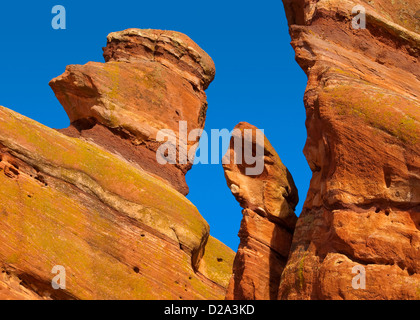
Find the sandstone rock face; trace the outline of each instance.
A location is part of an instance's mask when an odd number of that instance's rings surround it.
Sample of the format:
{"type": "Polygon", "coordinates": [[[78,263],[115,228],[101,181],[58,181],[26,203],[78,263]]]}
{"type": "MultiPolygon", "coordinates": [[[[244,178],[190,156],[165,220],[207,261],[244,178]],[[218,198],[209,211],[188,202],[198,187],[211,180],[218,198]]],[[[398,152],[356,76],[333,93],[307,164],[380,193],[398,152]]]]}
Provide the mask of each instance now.
{"type": "Polygon", "coordinates": [[[277,299],[280,277],[285,266],[289,252],[293,233],[297,218],[294,212],[295,207],[298,201],[298,193],[292,178],[286,167],[282,163],[279,157],[265,136],[260,140],[255,137],[264,134],[255,127],[247,123],[242,122],[237,125],[233,132],[230,147],[225,157],[229,154],[229,160],[223,166],[227,183],[232,193],[243,208],[243,218],[239,232],[240,244],[234,262],[233,275],[230,282],[226,299],[266,299],[277,299]],[[256,176],[246,175],[245,170],[246,162],[235,161],[235,143],[239,142],[244,145],[245,130],[251,130],[255,144],[262,142],[264,151],[264,169],[262,173],[256,176]]]}
{"type": "Polygon", "coordinates": [[[2,185],[0,192],[0,239],[3,244],[0,249],[0,257],[4,275],[8,279],[2,285],[10,288],[10,278],[22,287],[7,291],[6,298],[18,298],[17,292],[23,291],[21,298],[32,298],[36,295],[41,298],[68,299],[219,299],[224,297],[227,281],[222,279],[229,277],[234,254],[231,250],[208,235],[209,227],[193,205],[183,196],[166,184],[96,145],[76,138],[70,138],[2,107],[0,111],[0,139],[1,149],[0,178],[2,185]],[[51,286],[52,269],[56,264],[66,267],[67,281],[67,291],[53,290],[51,286]],[[208,270],[205,276],[198,270],[204,262],[208,270]],[[206,243],[210,246],[204,255],[206,243]],[[31,291],[27,295],[23,289],[31,291]]]}
{"type": "Polygon", "coordinates": [[[418,16],[420,5],[419,1],[342,1],[284,0],[293,46],[296,52],[296,59],[309,78],[304,100],[306,109],[308,137],[304,152],[313,173],[309,191],[295,230],[290,256],[282,276],[278,299],[420,299],[420,62],[420,23],[418,16]],[[352,24],[352,7],[362,4],[366,10],[366,29],[353,29],[352,24]],[[354,289],[352,283],[354,266],[362,266],[366,271],[366,289],[354,289]]]}
{"type": "MultiPolygon", "coordinates": [[[[85,66],[69,67],[65,74],[51,83],[74,123],[65,135],[0,106],[0,230],[0,299],[224,299],[231,274],[234,252],[223,244],[209,235],[209,226],[192,203],[164,179],[156,176],[126,157],[131,151],[126,144],[120,143],[118,151],[106,148],[119,140],[131,143],[136,139],[152,143],[138,132],[163,127],[174,127],[176,121],[166,118],[169,108],[180,108],[180,115],[194,126],[202,127],[204,119],[198,120],[200,104],[206,102],[203,90],[212,79],[211,68],[200,72],[197,65],[191,72],[193,62],[208,67],[207,56],[180,34],[170,33],[175,37],[170,40],[193,57],[181,59],[178,71],[174,62],[162,64],[139,57],[137,62],[110,62],[103,64],[89,63],[85,66]],[[64,266],[66,273],[66,290],[54,290],[51,284],[53,266],[64,266]],[[158,71],[166,75],[162,80],[147,77],[158,71]],[[121,87],[108,87],[114,80],[124,82],[121,87]],[[158,86],[162,87],[159,100],[155,100],[158,86]],[[114,70],[125,70],[117,75],[112,77],[114,70]],[[111,89],[115,90],[109,99],[105,97],[111,89]],[[196,89],[189,82],[195,82],[196,89]],[[140,104],[143,100],[151,103],[140,104]],[[115,108],[107,109],[114,103],[115,108]],[[140,130],[132,129],[138,125],[140,130]]],[[[151,36],[156,34],[156,49],[164,31],[144,31],[151,36]]],[[[133,30],[111,35],[112,40],[118,35],[133,34],[133,30]]]]}
{"type": "Polygon", "coordinates": [[[187,141],[180,136],[179,121],[185,121],[188,125],[187,134],[196,129],[203,129],[207,110],[206,96],[204,91],[215,77],[215,67],[210,57],[189,38],[181,33],[170,31],[129,29],[124,31],[111,33],[108,37],[108,42],[104,50],[105,63],[90,62],[85,65],[72,65],[67,67],[65,73],[51,81],[50,85],[69,116],[72,126],[62,132],[74,137],[80,136],[94,141],[112,152],[116,153],[137,164],[146,171],[167,181],[185,196],[189,192],[184,176],[191,167],[191,163],[182,163],[159,165],[156,160],[156,151],[163,142],[156,141],[158,130],[171,130],[175,134],[178,144],[185,144],[188,151],[195,145],[197,141],[187,141]]]}

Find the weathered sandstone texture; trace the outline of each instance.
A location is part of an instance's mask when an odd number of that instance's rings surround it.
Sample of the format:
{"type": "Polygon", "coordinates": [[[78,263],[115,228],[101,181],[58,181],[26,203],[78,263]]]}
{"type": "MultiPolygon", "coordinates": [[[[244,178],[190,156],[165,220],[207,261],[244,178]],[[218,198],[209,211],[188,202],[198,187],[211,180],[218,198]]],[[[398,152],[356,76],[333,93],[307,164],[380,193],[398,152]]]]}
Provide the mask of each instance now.
{"type": "Polygon", "coordinates": [[[4,107],[0,107],[0,299],[223,299],[230,279],[234,255],[233,251],[209,235],[209,227],[194,205],[175,189],[183,184],[174,185],[173,180],[157,177],[161,167],[151,161],[146,169],[140,161],[133,161],[126,155],[133,151],[124,142],[141,145],[152,153],[153,135],[158,128],[175,128],[178,120],[185,119],[191,127],[202,127],[204,123],[205,88],[214,76],[214,67],[209,57],[185,36],[178,33],[146,30],[129,30],[109,35],[105,57],[110,61],[104,64],[90,63],[84,66],[70,66],[64,75],[52,81],[51,85],[68,112],[73,126],[66,131],[67,135],[44,126],[4,107]],[[55,265],[66,267],[66,290],[54,290],[50,284],[54,276],[52,270],[55,265]]]}
{"type": "Polygon", "coordinates": [[[308,83],[304,99],[306,109],[308,137],[304,152],[313,173],[308,194],[296,226],[289,258],[281,278],[278,299],[420,299],[420,49],[420,3],[416,0],[399,1],[283,0],[285,7],[297,61],[308,76],[308,83]],[[366,8],[367,29],[352,29],[352,7],[362,5],[366,8]],[[352,284],[352,268],[358,264],[366,269],[366,289],[353,289],[352,284]]]}
{"type": "Polygon", "coordinates": [[[180,144],[187,144],[187,151],[195,145],[197,141],[187,141],[179,136],[179,121],[187,121],[189,134],[193,129],[204,129],[207,107],[206,96],[204,91],[215,77],[215,67],[213,61],[201,48],[185,35],[177,32],[171,31],[128,29],[124,31],[109,34],[107,44],[103,50],[106,63],[90,62],[85,65],[71,65],[67,67],[65,73],[49,82],[51,87],[70,118],[71,126],[62,131],[70,136],[81,136],[86,139],[90,139],[112,152],[117,153],[126,159],[135,163],[153,175],[163,178],[184,195],[189,192],[184,176],[191,167],[191,163],[158,165],[156,159],[156,151],[163,142],[156,141],[157,132],[163,129],[172,130],[180,144]]]}
{"type": "Polygon", "coordinates": [[[235,128],[232,135],[230,146],[226,155],[230,156],[230,161],[223,165],[228,186],[243,209],[243,217],[239,233],[240,243],[234,262],[233,275],[230,281],[226,299],[252,300],[257,299],[277,299],[280,277],[285,266],[291,245],[293,232],[297,218],[294,212],[295,207],[298,202],[298,193],[292,178],[289,172],[265,136],[261,140],[264,144],[264,170],[259,176],[245,175],[246,162],[235,160],[235,141],[240,141],[244,147],[244,130],[251,130],[254,144],[254,151],[258,142],[255,136],[264,134],[255,127],[242,121],[235,128]]]}

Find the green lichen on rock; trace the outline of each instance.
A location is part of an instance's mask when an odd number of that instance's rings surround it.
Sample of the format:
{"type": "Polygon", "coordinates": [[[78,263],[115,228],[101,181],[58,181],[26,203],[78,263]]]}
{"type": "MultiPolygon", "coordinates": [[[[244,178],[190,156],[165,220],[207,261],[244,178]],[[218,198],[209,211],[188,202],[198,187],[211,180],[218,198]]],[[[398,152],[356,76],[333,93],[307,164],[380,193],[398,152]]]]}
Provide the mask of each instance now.
{"type": "Polygon", "coordinates": [[[411,110],[419,110],[420,107],[412,100],[398,95],[381,92],[373,90],[369,91],[365,89],[361,90],[356,86],[343,85],[325,89],[321,94],[321,99],[332,99],[332,103],[337,112],[336,114],[356,117],[361,119],[373,127],[382,130],[403,141],[410,144],[418,144],[420,136],[420,114],[413,114],[411,110]]]}
{"type": "Polygon", "coordinates": [[[0,143],[15,157],[45,176],[51,185],[41,182],[24,170],[14,180],[1,173],[0,206],[0,241],[7,244],[0,249],[0,261],[9,267],[31,276],[43,279],[51,279],[51,268],[55,265],[65,266],[67,275],[67,291],[71,296],[81,299],[181,299],[185,297],[200,299],[223,299],[225,286],[231,274],[233,251],[212,237],[208,238],[209,227],[197,210],[186,198],[159,180],[138,169],[127,162],[86,141],[65,136],[36,122],[0,106],[0,143]],[[207,240],[206,253],[202,259],[209,277],[205,278],[194,272],[192,257],[201,258],[196,250],[203,250],[207,240]],[[176,275],[185,281],[189,274],[189,279],[180,290],[174,290],[172,280],[176,275]],[[155,278],[156,270],[167,269],[166,275],[155,278]],[[216,289],[211,285],[212,281],[221,285],[216,289]],[[140,225],[127,223],[134,218],[140,225]],[[168,239],[163,242],[156,239],[168,239]]]}
{"type": "Polygon", "coordinates": [[[41,186],[36,180],[22,173],[17,180],[12,180],[1,173],[0,182],[3,186],[0,191],[4,213],[0,220],[0,241],[5,244],[0,250],[2,263],[14,268],[26,270],[24,272],[47,280],[52,277],[50,271],[54,265],[65,266],[67,276],[66,289],[71,295],[80,299],[179,299],[171,288],[172,274],[166,278],[161,277],[158,285],[151,272],[146,271],[141,275],[133,271],[129,264],[138,263],[143,271],[151,260],[157,265],[176,266],[176,271],[181,274],[191,274],[192,280],[187,287],[199,298],[218,299],[224,298],[209,291],[207,286],[192,273],[189,259],[186,254],[177,255],[166,253],[167,245],[160,245],[151,250],[151,241],[138,246],[132,246],[131,253],[124,245],[127,234],[120,224],[107,212],[102,207],[93,207],[89,201],[82,203],[72,194],[70,189],[66,192],[59,192],[53,188],[41,186]]]}
{"type": "Polygon", "coordinates": [[[0,142],[11,150],[19,158],[42,169],[47,174],[63,180],[97,196],[103,202],[117,210],[121,211],[158,231],[181,244],[189,252],[201,250],[202,245],[209,232],[209,226],[192,203],[179,193],[169,187],[163,182],[138,169],[115,155],[109,153],[97,146],[82,140],[68,137],[3,107],[0,110],[0,142]]]}
{"type": "Polygon", "coordinates": [[[299,262],[298,271],[299,288],[302,289],[304,285],[305,280],[304,273],[305,259],[307,254],[305,251],[305,253],[299,262]]]}
{"type": "Polygon", "coordinates": [[[211,236],[210,236],[206,245],[205,249],[205,253],[200,263],[199,272],[203,273],[207,278],[220,285],[227,288],[230,279],[232,274],[233,263],[235,255],[234,251],[218,240],[211,236]]]}

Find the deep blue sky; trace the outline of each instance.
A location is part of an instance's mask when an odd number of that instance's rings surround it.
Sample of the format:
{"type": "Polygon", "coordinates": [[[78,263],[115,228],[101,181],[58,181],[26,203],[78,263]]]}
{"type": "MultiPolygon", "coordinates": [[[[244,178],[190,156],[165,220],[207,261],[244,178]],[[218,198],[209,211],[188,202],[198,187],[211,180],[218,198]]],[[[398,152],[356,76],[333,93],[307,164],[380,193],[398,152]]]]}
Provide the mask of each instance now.
{"type": "MultiPolygon", "coordinates": [[[[201,46],[213,59],[216,65],[216,78],[207,91],[209,106],[205,130],[226,128],[230,130],[240,121],[246,121],[264,130],[266,135],[293,176],[299,190],[300,202],[296,211],[299,215],[306,194],[311,174],[302,152],[306,138],[305,117],[303,95],[306,84],[306,76],[295,62],[284,11],[281,1],[161,1],[121,0],[112,2],[84,0],[44,1],[2,1],[0,5],[0,82],[0,104],[53,128],[63,128],[69,125],[68,117],[47,84],[50,80],[64,72],[67,64],[83,64],[89,61],[103,61],[101,48],[105,46],[107,33],[130,28],[148,28],[173,30],[185,33],[201,46]],[[67,11],[67,30],[54,30],[51,26],[53,5],[64,5],[67,11]]],[[[239,242],[237,235],[242,217],[241,209],[227,187],[221,165],[196,165],[186,176],[191,191],[188,196],[211,226],[211,234],[236,250],[239,242]]]]}

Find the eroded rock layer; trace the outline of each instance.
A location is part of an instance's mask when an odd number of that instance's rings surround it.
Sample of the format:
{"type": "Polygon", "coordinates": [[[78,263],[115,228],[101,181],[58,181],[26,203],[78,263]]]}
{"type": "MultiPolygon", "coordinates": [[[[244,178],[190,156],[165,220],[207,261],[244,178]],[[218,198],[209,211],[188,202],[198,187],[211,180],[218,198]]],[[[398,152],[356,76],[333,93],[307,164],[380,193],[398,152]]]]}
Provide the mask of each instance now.
{"type": "Polygon", "coordinates": [[[304,100],[306,109],[308,137],[304,152],[313,173],[309,191],[295,230],[290,256],[282,276],[278,299],[420,299],[420,64],[420,22],[418,18],[420,3],[416,1],[386,1],[284,0],[293,46],[296,52],[296,59],[309,78],[304,100]],[[352,25],[352,8],[360,4],[366,9],[366,29],[354,29],[352,25]],[[366,289],[358,289],[352,285],[354,266],[362,266],[366,271],[366,289]]]}
{"type": "MultiPolygon", "coordinates": [[[[205,102],[204,89],[215,75],[210,59],[183,35],[172,33],[162,40],[178,44],[177,49],[186,51],[185,55],[179,54],[185,66],[169,65],[138,57],[136,62],[89,63],[85,66],[70,66],[64,75],[54,80],[51,84],[70,116],[73,126],[66,131],[66,135],[0,106],[0,295],[0,299],[223,299],[230,279],[234,255],[233,251],[209,235],[209,226],[192,203],[176,190],[177,186],[153,174],[161,170],[158,164],[151,162],[154,172],[129,157],[134,140],[153,143],[142,134],[160,128],[174,128],[178,120],[167,112],[179,110],[179,114],[192,128],[203,126],[204,118],[199,118],[200,108],[205,102]],[[57,290],[52,287],[52,280],[56,274],[52,272],[54,266],[64,266],[66,274],[66,288],[57,290]],[[200,71],[199,64],[208,69],[200,71]]],[[[111,34],[111,38],[133,35],[142,43],[142,30],[111,34]]],[[[156,49],[164,32],[147,30],[144,34],[156,35],[156,49]]]]}
{"type": "Polygon", "coordinates": [[[80,136],[86,139],[90,139],[112,152],[116,153],[137,164],[145,170],[167,181],[185,196],[189,192],[184,176],[191,167],[191,163],[182,163],[159,165],[156,159],[156,151],[163,142],[157,140],[157,133],[161,130],[171,130],[177,141],[179,153],[180,144],[186,144],[187,153],[197,142],[188,140],[181,136],[179,123],[184,120],[187,124],[187,134],[196,129],[203,129],[205,121],[207,108],[206,96],[204,91],[215,77],[215,67],[210,57],[189,38],[181,33],[169,31],[129,29],[124,31],[111,33],[104,51],[105,63],[90,62],[85,65],[71,65],[67,67],[65,73],[51,81],[50,85],[70,118],[71,126],[61,132],[71,136],[80,136]]]}
{"type": "Polygon", "coordinates": [[[239,233],[240,243],[234,262],[233,273],[225,299],[248,300],[260,300],[277,299],[278,289],[281,275],[286,263],[297,218],[294,212],[298,199],[298,193],[292,178],[290,174],[269,142],[262,132],[255,127],[247,123],[241,122],[235,128],[232,135],[230,146],[225,157],[230,156],[223,166],[227,183],[232,193],[243,208],[243,217],[239,233]],[[235,150],[245,150],[245,138],[247,129],[253,140],[253,149],[257,150],[257,144],[263,144],[264,169],[259,175],[247,175],[246,170],[247,165],[244,159],[236,156],[240,153],[235,150]],[[242,144],[238,149],[238,143],[242,144]],[[261,139],[256,138],[260,135],[261,139]]]}

